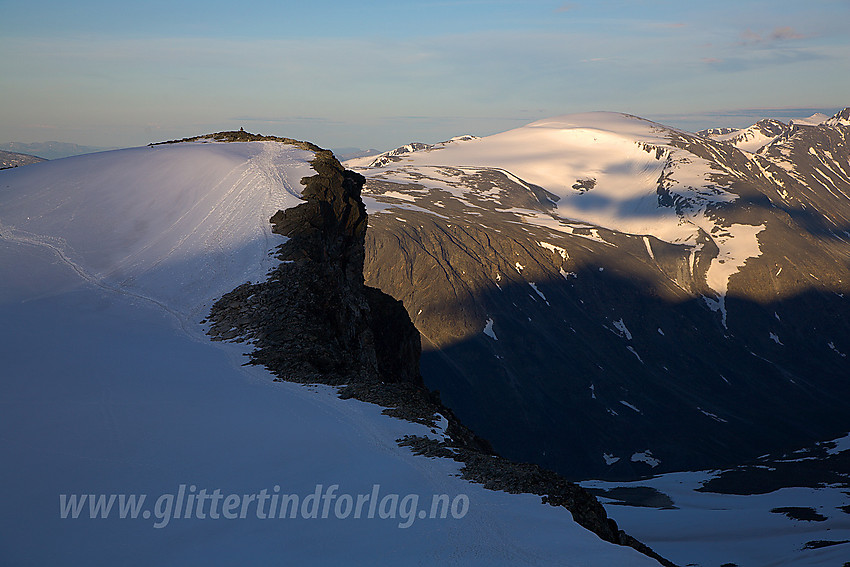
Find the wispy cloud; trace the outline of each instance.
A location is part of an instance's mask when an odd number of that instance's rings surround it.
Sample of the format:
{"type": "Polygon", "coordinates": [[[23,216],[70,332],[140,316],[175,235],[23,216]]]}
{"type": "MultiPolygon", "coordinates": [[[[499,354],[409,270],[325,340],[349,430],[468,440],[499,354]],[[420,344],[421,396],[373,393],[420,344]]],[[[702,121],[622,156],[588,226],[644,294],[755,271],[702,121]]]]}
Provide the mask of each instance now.
{"type": "Polygon", "coordinates": [[[821,50],[812,48],[808,49],[778,49],[763,49],[753,52],[728,53],[721,56],[709,56],[701,59],[702,63],[720,71],[735,72],[757,70],[763,71],[770,67],[790,65],[828,60],[834,57],[830,54],[821,50]]]}
{"type": "MultiPolygon", "coordinates": [[[[114,132],[114,138],[81,140],[102,145],[126,144],[132,131],[153,121],[170,130],[155,136],[162,139],[253,124],[256,130],[338,146],[393,147],[414,139],[436,141],[461,133],[481,134],[558,114],[599,109],[621,110],[639,115],[708,108],[777,104],[842,105],[850,86],[850,45],[844,25],[847,10],[811,11],[789,0],[777,0],[770,10],[755,11],[743,3],[726,0],[720,4],[566,0],[524,4],[495,0],[429,0],[423,3],[397,3],[385,11],[390,23],[377,24],[370,13],[352,8],[317,18],[314,8],[295,10],[286,30],[261,25],[249,17],[227,26],[211,15],[203,22],[220,24],[222,34],[189,35],[177,25],[128,29],[120,22],[89,35],[89,27],[70,26],[67,32],[29,34],[0,34],[0,77],[15,77],[5,88],[0,120],[5,135],[43,137],[27,123],[55,124],[63,128],[96,126],[114,132]]],[[[197,15],[182,13],[174,21],[194,21],[197,15]]]]}
{"type": "Polygon", "coordinates": [[[773,41],[783,41],[790,40],[803,39],[805,36],[796,32],[794,29],[789,26],[784,26],[786,27],[776,28],[770,35],[770,39],[773,41]]]}
{"type": "Polygon", "coordinates": [[[572,11],[578,8],[578,5],[572,2],[567,2],[556,8],[555,13],[564,13],[572,11]]]}
{"type": "Polygon", "coordinates": [[[761,32],[756,32],[749,28],[742,32],[740,38],[738,45],[743,46],[771,46],[797,40],[805,39],[806,36],[798,32],[790,26],[777,27],[770,32],[765,33],[761,32]]]}

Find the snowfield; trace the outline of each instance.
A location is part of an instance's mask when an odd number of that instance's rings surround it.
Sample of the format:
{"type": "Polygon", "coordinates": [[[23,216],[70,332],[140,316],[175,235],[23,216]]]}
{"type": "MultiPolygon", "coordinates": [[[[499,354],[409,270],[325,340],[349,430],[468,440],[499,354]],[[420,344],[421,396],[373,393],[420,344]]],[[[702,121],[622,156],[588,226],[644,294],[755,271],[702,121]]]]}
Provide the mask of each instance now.
{"type": "Polygon", "coordinates": [[[378,406],[336,398],[332,389],[274,382],[265,369],[241,366],[247,347],[209,342],[200,323],[214,299],[243,282],[262,279],[273,262],[268,253],[283,239],[271,233],[268,219],[276,210],[298,205],[302,177],[311,173],[309,152],[273,142],[189,143],[122,150],[53,161],[0,173],[0,419],[2,462],[0,469],[0,563],[11,565],[221,565],[248,564],[363,565],[658,565],[631,549],[610,545],[574,523],[566,510],[540,504],[540,497],[492,492],[458,479],[455,461],[417,457],[394,441],[405,434],[430,434],[430,429],[384,416],[378,406]],[[417,495],[423,514],[433,494],[468,498],[468,511],[458,518],[401,517],[401,507],[394,517],[263,518],[254,501],[244,519],[212,516],[185,518],[163,513],[162,495],[214,493],[229,495],[294,494],[306,499],[318,487],[337,486],[336,494],[369,495],[377,484],[381,494],[417,495]],[[61,495],[146,495],[148,500],[138,518],[89,518],[87,506],[77,519],[60,517],[61,495]]]}
{"type": "Polygon", "coordinates": [[[194,321],[205,317],[207,305],[243,281],[262,277],[272,264],[267,252],[273,247],[268,219],[277,211],[300,203],[301,178],[315,173],[307,162],[313,154],[293,147],[263,141],[242,144],[200,143],[154,146],[94,154],[44,163],[44,167],[19,169],[4,176],[0,199],[0,231],[5,241],[50,249],[84,279],[104,289],[145,298],[194,321]]]}
{"type": "Polygon", "coordinates": [[[748,495],[717,494],[696,491],[707,481],[717,475],[717,471],[701,471],[664,474],[641,481],[626,483],[587,481],[581,483],[584,487],[611,491],[612,498],[598,497],[610,514],[615,517],[624,529],[676,564],[709,567],[732,564],[742,567],[793,566],[806,567],[843,565],[850,557],[850,516],[842,506],[847,504],[846,488],[827,486],[816,488],[785,488],[764,494],[748,495]],[[653,489],[673,502],[663,507],[650,504],[625,503],[615,498],[617,494],[637,493],[653,489]],[[770,510],[785,508],[810,509],[822,518],[814,521],[797,519],[770,510]],[[808,542],[821,542],[822,547],[813,546],[808,542]]]}

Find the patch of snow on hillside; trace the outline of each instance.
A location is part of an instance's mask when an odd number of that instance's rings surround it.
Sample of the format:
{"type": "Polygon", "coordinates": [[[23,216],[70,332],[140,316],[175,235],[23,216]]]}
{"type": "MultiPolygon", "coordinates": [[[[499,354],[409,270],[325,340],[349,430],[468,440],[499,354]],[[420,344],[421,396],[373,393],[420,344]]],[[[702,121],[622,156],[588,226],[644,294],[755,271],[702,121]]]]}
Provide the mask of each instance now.
{"type": "Polygon", "coordinates": [[[497,341],[498,339],[493,329],[494,319],[488,318],[483,329],[483,333],[488,336],[492,339],[497,341]]]}
{"type": "Polygon", "coordinates": [[[620,460],[620,458],[613,455],[612,454],[604,453],[603,458],[605,462],[608,466],[612,465],[620,460]]]}
{"type": "Polygon", "coordinates": [[[711,418],[715,420],[716,421],[724,423],[728,423],[728,421],[720,417],[713,413],[706,411],[701,408],[697,408],[698,410],[706,416],[711,418]]]}
{"type": "Polygon", "coordinates": [[[631,346],[627,346],[626,348],[637,358],[640,363],[645,364],[644,362],[637,351],[631,346]]]}
{"type": "Polygon", "coordinates": [[[846,451],[850,451],[850,434],[843,437],[833,440],[830,443],[836,444],[833,448],[827,449],[827,453],[831,455],[836,455],[846,451]]]}
{"type": "Polygon", "coordinates": [[[831,341],[827,343],[828,347],[839,355],[843,358],[845,358],[846,354],[840,351],[835,347],[834,342],[831,341]]]}
{"type": "Polygon", "coordinates": [[[728,227],[724,227],[713,235],[713,239],[719,250],[718,255],[712,260],[706,273],[706,282],[709,287],[718,294],[717,298],[702,297],[711,310],[722,312],[722,324],[726,328],[726,310],[725,299],[731,277],[735,274],[746,264],[747,260],[760,256],[761,250],[757,235],[765,229],[766,225],[754,226],[750,225],[734,224],[728,227]]]}
{"type": "Polygon", "coordinates": [[[383,198],[390,198],[397,199],[405,201],[414,202],[416,201],[416,195],[408,193],[404,193],[397,191],[387,191],[379,195],[383,198]]]}
{"type": "Polygon", "coordinates": [[[648,465],[653,468],[657,467],[661,462],[661,461],[653,456],[650,450],[648,449],[642,452],[637,452],[633,454],[630,459],[633,462],[642,462],[648,465]]]}
{"type": "Polygon", "coordinates": [[[648,254],[652,260],[656,260],[648,237],[644,236],[643,237],[643,241],[648,254]]]}
{"type": "Polygon", "coordinates": [[[626,326],[622,318],[618,320],[613,322],[613,326],[619,331],[621,336],[625,336],[626,340],[632,340],[632,334],[626,326]]]}
{"type": "Polygon", "coordinates": [[[554,253],[559,254],[565,261],[569,258],[568,254],[564,248],[557,246],[551,244],[546,242],[537,242],[540,246],[554,253]]]}
{"type": "Polygon", "coordinates": [[[533,282],[528,282],[528,284],[539,297],[544,300],[544,302],[548,305],[550,305],[547,299],[543,293],[538,289],[537,285],[533,282]]]}
{"type": "Polygon", "coordinates": [[[440,214],[433,211],[405,201],[397,201],[380,199],[368,194],[364,193],[361,198],[366,207],[368,215],[376,215],[401,210],[406,210],[425,214],[446,220],[450,220],[449,217],[440,214]]]}

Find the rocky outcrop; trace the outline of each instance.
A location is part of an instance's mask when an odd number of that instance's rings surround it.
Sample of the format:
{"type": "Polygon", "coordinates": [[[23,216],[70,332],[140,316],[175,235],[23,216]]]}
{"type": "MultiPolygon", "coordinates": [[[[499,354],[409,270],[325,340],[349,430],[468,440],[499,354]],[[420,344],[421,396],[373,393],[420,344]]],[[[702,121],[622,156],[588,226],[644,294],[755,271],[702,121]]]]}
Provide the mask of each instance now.
{"type": "Polygon", "coordinates": [[[399,442],[403,446],[409,446],[418,454],[430,457],[450,458],[464,464],[461,470],[461,477],[472,482],[480,483],[490,490],[499,490],[514,494],[534,494],[542,497],[542,502],[555,506],[562,506],[570,511],[575,521],[607,541],[632,548],[659,561],[663,566],[676,567],[673,563],[660,556],[647,546],[621,530],[614,519],[608,518],[604,508],[593,495],[583,488],[566,480],[563,476],[534,464],[514,462],[499,456],[459,447],[456,443],[415,436],[407,436],[399,442]]]}
{"type": "Polygon", "coordinates": [[[364,179],[356,173],[345,171],[329,151],[314,149],[316,156],[311,163],[318,174],[304,179],[303,204],[277,213],[270,219],[274,232],[288,238],[276,251],[281,262],[265,282],[244,284],[221,298],[212,309],[210,335],[214,338],[252,340],[256,348],[250,362],[268,367],[281,379],[300,382],[319,382],[338,385],[352,383],[406,383],[422,385],[417,365],[420,349],[418,333],[412,325],[400,303],[378,290],[365,287],[363,281],[364,241],[367,219],[359,193],[364,179]]]}
{"type": "MultiPolygon", "coordinates": [[[[629,546],[671,565],[619,529],[595,498],[580,487],[536,465],[514,463],[495,455],[489,443],[464,426],[441,401],[439,394],[425,388],[418,366],[421,350],[419,334],[401,303],[378,289],[365,286],[363,274],[367,215],[359,194],[365,180],[361,175],[344,169],[331,153],[299,142],[317,155],[311,163],[317,174],[303,179],[305,203],[272,216],[273,231],[288,238],[275,251],[281,262],[264,282],[243,284],[221,298],[210,311],[208,331],[213,340],[250,341],[256,349],[250,354],[250,363],[265,365],[279,380],[340,386],[340,396],[375,403],[386,408],[383,413],[434,427],[445,417],[445,437],[442,441],[410,436],[398,441],[425,456],[452,458],[464,463],[463,477],[491,489],[538,494],[546,504],[566,507],[577,522],[609,542],[629,546]]],[[[244,133],[218,133],[215,138],[249,141],[252,135],[244,133]]]]}

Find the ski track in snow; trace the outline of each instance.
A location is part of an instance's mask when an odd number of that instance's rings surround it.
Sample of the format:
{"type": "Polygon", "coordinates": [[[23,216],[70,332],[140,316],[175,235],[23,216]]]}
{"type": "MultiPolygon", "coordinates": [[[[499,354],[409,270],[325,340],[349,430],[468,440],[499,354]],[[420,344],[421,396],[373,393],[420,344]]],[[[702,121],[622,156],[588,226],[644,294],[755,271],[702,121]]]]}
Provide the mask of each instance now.
{"type": "Polygon", "coordinates": [[[44,248],[55,254],[63,263],[69,267],[83,280],[103,290],[148,302],[163,310],[174,318],[188,335],[192,335],[187,326],[186,317],[155,298],[108,284],[100,277],[92,274],[80,264],[71,259],[73,252],[67,253],[68,246],[61,238],[28,233],[0,224],[0,239],[13,243],[44,248]]]}
{"type": "MultiPolygon", "coordinates": [[[[135,284],[137,279],[153,272],[190,247],[192,254],[208,255],[212,252],[225,257],[228,253],[225,243],[243,235],[235,233],[229,223],[237,220],[238,212],[255,207],[257,188],[269,193],[283,193],[300,201],[300,194],[279,170],[288,168],[298,172],[306,172],[303,159],[296,160],[296,156],[307,152],[274,142],[261,142],[259,152],[235,165],[209,190],[146,243],[113,262],[108,270],[96,271],[87,266],[87,262],[64,238],[48,234],[38,234],[0,223],[0,239],[13,243],[45,248],[54,254],[84,281],[103,290],[150,303],[174,318],[184,332],[196,340],[207,341],[195,324],[199,309],[216,297],[194,298],[200,305],[179,305],[174,297],[157,297],[158,283],[153,282],[153,289],[146,291],[145,286],[135,284]],[[158,250],[164,243],[166,248],[158,250]]],[[[256,278],[262,276],[273,264],[269,257],[273,247],[271,228],[266,219],[257,216],[258,221],[249,236],[267,252],[252,260],[246,268],[256,278]]],[[[227,271],[228,265],[220,267],[209,261],[203,265],[218,279],[232,277],[227,271]]],[[[221,294],[230,290],[222,288],[221,294]]]]}

